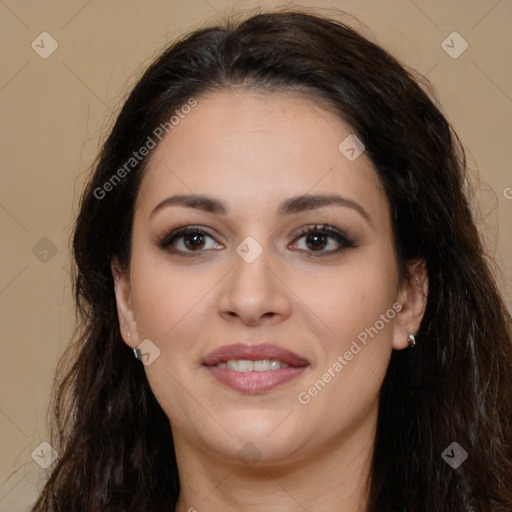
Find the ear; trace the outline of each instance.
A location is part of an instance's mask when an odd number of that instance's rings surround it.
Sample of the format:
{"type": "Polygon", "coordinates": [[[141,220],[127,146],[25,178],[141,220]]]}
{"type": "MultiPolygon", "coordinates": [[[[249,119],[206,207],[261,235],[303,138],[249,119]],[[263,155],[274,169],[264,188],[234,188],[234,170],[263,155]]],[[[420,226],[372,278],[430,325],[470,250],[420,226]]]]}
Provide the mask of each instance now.
{"type": "Polygon", "coordinates": [[[137,325],[132,304],[131,290],[129,274],[129,269],[125,268],[121,265],[116,257],[113,257],[111,261],[111,269],[114,281],[116,301],[121,335],[126,344],[132,348],[137,347],[139,343],[137,325]]]}
{"type": "Polygon", "coordinates": [[[417,335],[426,307],[428,295],[428,277],[425,260],[421,259],[417,259],[411,261],[408,265],[410,279],[405,279],[399,290],[397,298],[397,302],[402,305],[401,310],[397,313],[393,327],[393,349],[400,350],[408,347],[408,338],[409,334],[417,335]]]}

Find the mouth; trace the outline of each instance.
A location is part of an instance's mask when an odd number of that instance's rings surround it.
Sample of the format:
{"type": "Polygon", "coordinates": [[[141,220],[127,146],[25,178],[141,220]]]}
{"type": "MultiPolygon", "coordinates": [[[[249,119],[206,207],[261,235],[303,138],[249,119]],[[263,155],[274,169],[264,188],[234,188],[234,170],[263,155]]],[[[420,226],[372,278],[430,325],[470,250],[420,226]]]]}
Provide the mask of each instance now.
{"type": "Polygon", "coordinates": [[[285,383],[295,379],[309,366],[309,362],[293,352],[276,345],[268,344],[253,345],[241,344],[236,344],[222,347],[209,354],[202,363],[215,380],[232,389],[250,394],[259,394],[273,389],[285,383]]]}

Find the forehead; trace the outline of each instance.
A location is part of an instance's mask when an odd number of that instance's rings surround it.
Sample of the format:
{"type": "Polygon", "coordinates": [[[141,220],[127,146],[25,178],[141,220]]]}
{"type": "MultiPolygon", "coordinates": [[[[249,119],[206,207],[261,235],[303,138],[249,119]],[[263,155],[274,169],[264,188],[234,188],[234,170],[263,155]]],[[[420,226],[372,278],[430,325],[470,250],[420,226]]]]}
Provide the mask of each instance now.
{"type": "Polygon", "coordinates": [[[181,118],[179,122],[163,139],[150,156],[138,196],[138,207],[145,209],[171,193],[214,194],[229,203],[236,200],[240,206],[259,208],[268,207],[268,203],[274,199],[280,201],[288,195],[336,191],[357,197],[367,196],[367,201],[384,201],[374,167],[364,152],[352,162],[340,149],[340,145],[354,136],[353,131],[339,116],[310,98],[291,93],[276,93],[245,91],[212,92],[197,98],[197,106],[181,118]]]}

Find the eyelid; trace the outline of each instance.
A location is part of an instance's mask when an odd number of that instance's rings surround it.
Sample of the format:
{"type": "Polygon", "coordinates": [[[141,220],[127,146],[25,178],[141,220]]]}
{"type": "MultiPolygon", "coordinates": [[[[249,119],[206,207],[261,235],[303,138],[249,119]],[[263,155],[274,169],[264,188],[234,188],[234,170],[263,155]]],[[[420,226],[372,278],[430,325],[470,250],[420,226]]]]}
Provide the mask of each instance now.
{"type": "MultiPolygon", "coordinates": [[[[326,251],[310,251],[302,249],[296,250],[299,252],[307,252],[312,257],[322,258],[337,254],[347,249],[356,247],[356,245],[351,237],[342,229],[324,223],[304,226],[295,231],[291,244],[296,244],[298,240],[312,233],[324,233],[328,238],[333,239],[341,246],[337,249],[326,251]]],[[[169,247],[175,240],[183,238],[187,234],[199,233],[209,237],[217,243],[216,235],[212,234],[210,229],[200,225],[186,225],[170,230],[166,230],[161,234],[155,238],[155,243],[162,249],[174,254],[186,256],[201,256],[213,249],[208,250],[200,249],[196,251],[170,250],[169,247]]]]}
{"type": "Polygon", "coordinates": [[[343,230],[325,223],[320,225],[316,224],[307,226],[300,228],[292,243],[295,244],[299,240],[312,233],[324,233],[330,238],[335,240],[340,246],[338,249],[327,251],[305,251],[310,253],[310,257],[314,256],[319,258],[337,254],[347,249],[357,247],[352,237],[343,230]]]}
{"type": "Polygon", "coordinates": [[[171,230],[166,229],[159,235],[155,236],[155,243],[159,246],[165,249],[170,243],[174,239],[189,233],[190,232],[199,232],[209,236],[213,239],[215,239],[215,235],[211,231],[210,229],[200,225],[185,225],[171,230]]]}

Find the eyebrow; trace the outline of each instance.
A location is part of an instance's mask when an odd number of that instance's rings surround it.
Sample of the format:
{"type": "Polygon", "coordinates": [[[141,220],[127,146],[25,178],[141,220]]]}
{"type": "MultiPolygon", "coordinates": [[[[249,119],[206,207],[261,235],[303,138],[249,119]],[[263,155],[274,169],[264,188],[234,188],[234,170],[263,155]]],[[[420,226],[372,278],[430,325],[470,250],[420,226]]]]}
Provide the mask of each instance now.
{"type": "MultiPolygon", "coordinates": [[[[360,204],[348,198],[335,194],[305,194],[290,198],[283,202],[278,209],[278,215],[283,216],[333,205],[351,208],[359,213],[366,220],[371,223],[370,216],[360,204]]],[[[167,207],[174,206],[179,206],[191,208],[219,215],[227,215],[228,210],[223,202],[215,198],[205,195],[174,195],[163,200],[151,211],[150,218],[159,211],[167,207]]]]}

